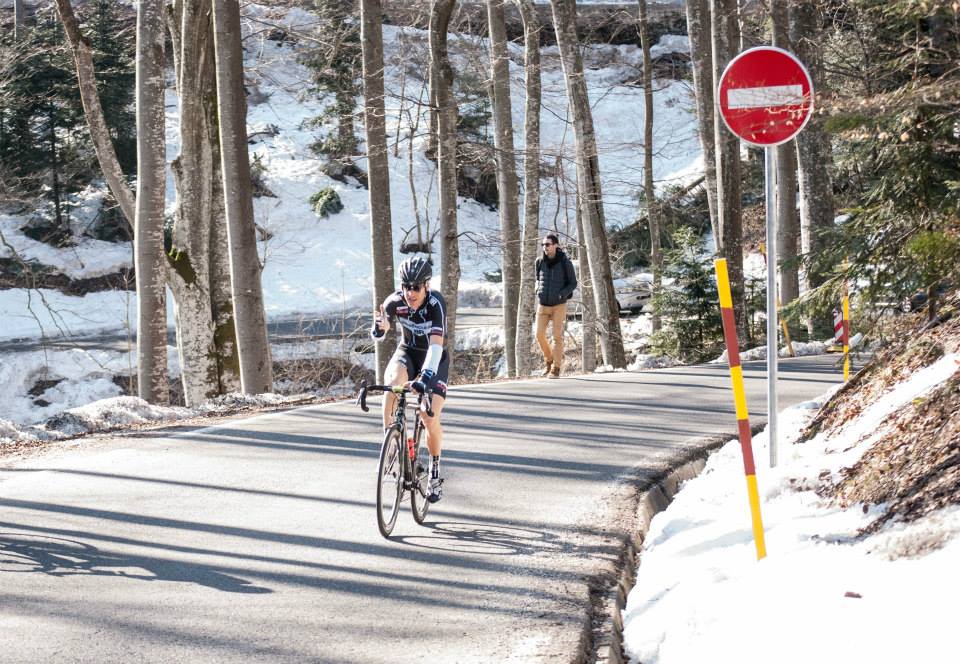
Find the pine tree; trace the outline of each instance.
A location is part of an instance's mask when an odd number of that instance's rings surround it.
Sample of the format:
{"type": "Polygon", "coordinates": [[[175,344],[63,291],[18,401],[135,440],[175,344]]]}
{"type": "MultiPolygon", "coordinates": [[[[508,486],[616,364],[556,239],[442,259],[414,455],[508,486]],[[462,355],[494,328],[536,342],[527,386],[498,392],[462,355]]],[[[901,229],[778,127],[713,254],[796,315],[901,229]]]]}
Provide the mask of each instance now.
{"type": "Polygon", "coordinates": [[[311,146],[315,152],[338,159],[348,158],[356,153],[357,143],[354,127],[355,98],[360,92],[360,74],[362,67],[362,56],[360,42],[360,29],[354,0],[314,0],[314,9],[320,20],[316,46],[310,49],[301,62],[311,70],[312,91],[321,95],[333,94],[334,100],[323,115],[313,119],[312,123],[319,126],[335,120],[337,124],[337,131],[324,136],[311,146]]]}
{"type": "Polygon", "coordinates": [[[664,283],[669,284],[654,294],[654,306],[662,316],[663,328],[651,337],[651,346],[656,353],[668,355],[686,363],[705,361],[717,356],[723,349],[723,332],[716,283],[709,254],[704,253],[699,237],[690,228],[681,228],[674,232],[674,247],[665,252],[665,263],[663,271],[664,283]]]}
{"type": "Polygon", "coordinates": [[[960,32],[956,5],[947,1],[919,3],[902,1],[858,0],[832,15],[833,43],[829,56],[843,67],[834,67],[835,77],[853,69],[855,75],[837,79],[832,87],[840,92],[834,100],[827,127],[833,133],[838,176],[835,181],[844,183],[837,193],[850,218],[829,230],[821,253],[806,257],[815,269],[828,270],[832,277],[814,294],[825,307],[837,301],[839,292],[848,284],[854,284],[866,303],[896,302],[943,279],[960,282],[960,268],[955,261],[942,262],[940,253],[926,250],[933,244],[953,245],[960,236],[960,92],[960,32]],[[856,33],[860,41],[849,38],[856,33]]]}
{"type": "Polygon", "coordinates": [[[84,30],[91,42],[98,91],[105,118],[110,130],[117,156],[124,173],[131,175],[136,173],[136,147],[135,116],[133,108],[135,75],[131,34],[129,26],[124,24],[115,0],[91,0],[86,12],[88,17],[84,25],[84,30]]]}

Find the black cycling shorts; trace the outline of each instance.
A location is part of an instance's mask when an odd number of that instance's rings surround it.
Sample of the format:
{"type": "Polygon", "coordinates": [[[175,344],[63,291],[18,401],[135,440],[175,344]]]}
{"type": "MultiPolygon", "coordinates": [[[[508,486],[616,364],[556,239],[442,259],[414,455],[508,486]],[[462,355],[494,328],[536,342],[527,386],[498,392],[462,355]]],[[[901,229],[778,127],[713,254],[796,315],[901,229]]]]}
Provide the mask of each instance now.
{"type": "MultiPolygon", "coordinates": [[[[399,346],[391,359],[390,363],[400,363],[407,369],[408,380],[413,380],[419,375],[426,357],[426,351],[399,346]]],[[[445,399],[447,395],[447,384],[449,373],[449,354],[444,350],[434,380],[433,393],[445,399]]]]}

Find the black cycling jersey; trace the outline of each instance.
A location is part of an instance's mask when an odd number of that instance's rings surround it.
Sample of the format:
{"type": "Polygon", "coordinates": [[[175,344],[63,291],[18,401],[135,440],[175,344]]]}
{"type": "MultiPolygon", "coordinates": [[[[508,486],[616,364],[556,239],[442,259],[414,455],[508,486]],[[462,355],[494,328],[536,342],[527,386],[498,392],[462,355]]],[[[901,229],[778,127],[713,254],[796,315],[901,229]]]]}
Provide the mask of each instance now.
{"type": "Polygon", "coordinates": [[[398,321],[401,335],[400,347],[425,351],[429,349],[430,337],[434,335],[445,336],[446,324],[446,308],[444,298],[439,292],[433,291],[428,292],[423,304],[417,309],[413,310],[405,301],[401,291],[397,291],[386,298],[383,304],[383,309],[389,322],[398,321]]]}

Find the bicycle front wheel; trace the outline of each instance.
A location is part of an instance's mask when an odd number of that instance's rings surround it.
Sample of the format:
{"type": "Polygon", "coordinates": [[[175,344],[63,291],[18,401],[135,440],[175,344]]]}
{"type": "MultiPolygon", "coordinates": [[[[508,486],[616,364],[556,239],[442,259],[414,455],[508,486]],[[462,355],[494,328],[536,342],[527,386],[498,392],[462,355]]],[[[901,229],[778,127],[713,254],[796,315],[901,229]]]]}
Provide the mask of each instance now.
{"type": "Polygon", "coordinates": [[[417,421],[415,447],[417,451],[413,466],[416,482],[411,491],[411,507],[415,522],[422,525],[425,520],[430,504],[427,498],[429,475],[430,452],[425,443],[425,434],[423,424],[417,421]]]}
{"type": "Polygon", "coordinates": [[[403,490],[403,473],[401,453],[402,449],[400,432],[397,427],[391,426],[386,432],[381,450],[378,469],[377,502],[377,521],[380,532],[384,537],[389,537],[396,522],[403,490]]]}

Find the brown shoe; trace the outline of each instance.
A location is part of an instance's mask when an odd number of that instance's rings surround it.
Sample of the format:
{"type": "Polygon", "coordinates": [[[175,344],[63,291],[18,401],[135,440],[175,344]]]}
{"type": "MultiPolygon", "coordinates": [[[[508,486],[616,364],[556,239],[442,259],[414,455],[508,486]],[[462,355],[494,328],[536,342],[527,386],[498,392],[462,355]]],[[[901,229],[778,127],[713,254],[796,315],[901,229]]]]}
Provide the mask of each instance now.
{"type": "Polygon", "coordinates": [[[552,373],[553,369],[553,363],[547,361],[546,366],[541,375],[543,377],[550,377],[552,373]]]}
{"type": "Polygon", "coordinates": [[[549,373],[548,377],[553,379],[560,377],[560,367],[557,365],[553,365],[549,373]]]}

